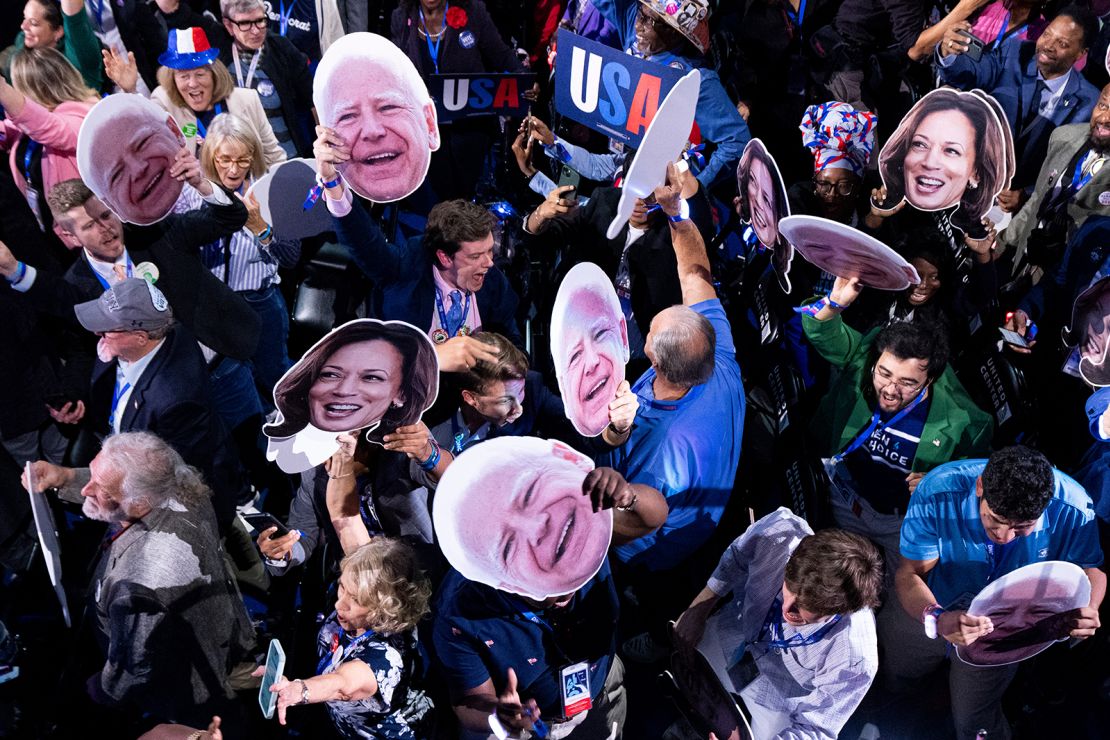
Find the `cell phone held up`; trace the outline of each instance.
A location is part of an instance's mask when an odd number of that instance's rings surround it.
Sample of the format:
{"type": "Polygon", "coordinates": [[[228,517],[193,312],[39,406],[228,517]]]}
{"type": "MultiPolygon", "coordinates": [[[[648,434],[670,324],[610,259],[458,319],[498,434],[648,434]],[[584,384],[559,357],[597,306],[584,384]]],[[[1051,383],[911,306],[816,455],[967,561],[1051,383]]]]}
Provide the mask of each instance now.
{"type": "Polygon", "coordinates": [[[559,201],[563,205],[572,207],[578,204],[578,199],[576,187],[572,187],[560,195],[559,201]]]}
{"type": "Polygon", "coordinates": [[[268,539],[273,540],[284,536],[288,534],[290,530],[275,517],[268,513],[245,513],[241,515],[250,528],[259,533],[263,532],[276,526],[276,530],[270,535],[268,539]]]}
{"type": "Polygon", "coordinates": [[[968,48],[964,53],[970,60],[976,62],[980,61],[985,47],[985,42],[974,35],[968,30],[961,29],[956,32],[966,37],[967,39],[968,48]]]}

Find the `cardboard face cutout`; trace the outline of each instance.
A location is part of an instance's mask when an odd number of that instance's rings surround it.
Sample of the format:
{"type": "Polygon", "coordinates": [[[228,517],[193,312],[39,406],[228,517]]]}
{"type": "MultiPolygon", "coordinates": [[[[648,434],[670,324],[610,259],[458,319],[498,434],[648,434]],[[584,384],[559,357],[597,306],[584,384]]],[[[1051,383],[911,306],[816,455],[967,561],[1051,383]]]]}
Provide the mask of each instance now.
{"type": "Polygon", "coordinates": [[[183,183],[170,176],[169,171],[185,141],[173,117],[153,102],[135,94],[115,94],[102,99],[91,110],[82,123],[77,140],[77,165],[82,179],[92,192],[123,221],[140,225],[155,224],[168,214],[181,194],[183,183]]]}
{"type": "Polygon", "coordinates": [[[826,272],[843,278],[858,277],[863,285],[883,290],[898,291],[921,282],[916,269],[885,244],[849,226],[827,219],[804,215],[785,217],[779,224],[779,230],[805,259],[826,272]]]}
{"type": "Polygon", "coordinates": [[[671,666],[675,686],[681,694],[680,707],[700,736],[707,736],[710,731],[722,740],[752,740],[754,735],[736,701],[723,684],[711,663],[702,652],[696,649],[679,649],[673,654],[671,666]]]}
{"type": "Polygon", "coordinates": [[[593,511],[589,497],[583,495],[583,483],[593,464],[591,460],[560,442],[529,437],[503,437],[489,440],[463,452],[450,466],[439,483],[433,505],[433,523],[442,550],[450,564],[466,578],[505,591],[537,600],[573,593],[587,583],[603,565],[612,535],[612,510],[593,511]]]}
{"type": "Polygon", "coordinates": [[[363,319],[343,324],[318,341],[280,379],[274,389],[274,401],[279,413],[277,420],[262,429],[269,439],[267,456],[286,473],[303,472],[325,461],[339,449],[338,435],[365,433],[367,439],[375,443],[398,427],[414,424],[434,402],[438,392],[438,360],[428,335],[406,322],[363,319]]]}
{"type": "Polygon", "coordinates": [[[685,75],[671,90],[660,106],[646,132],[623,181],[616,214],[608,227],[607,234],[608,239],[615,239],[629,219],[634,209],[636,200],[645,198],[666,181],[667,164],[676,161],[682,153],[692,128],[700,87],[700,72],[695,69],[685,75]]]}
{"type": "Polygon", "coordinates": [[[252,185],[249,191],[258,201],[263,219],[273,226],[275,234],[287,239],[302,239],[320,234],[333,228],[331,216],[322,197],[311,204],[306,197],[316,183],[316,160],[297,158],[277,165],[252,185]]]}
{"type": "Polygon", "coordinates": [[[1110,350],[1110,275],[1099,279],[1079,295],[1074,302],[1070,326],[1064,330],[1064,340],[1070,346],[1076,347],[1078,352],[1078,368],[1070,368],[1076,358],[1069,358],[1067,369],[1076,370],[1082,379],[1094,387],[1110,387],[1110,366],[1108,354],[1110,350]]]}
{"type": "Polygon", "coordinates": [[[376,202],[396,201],[414,192],[425,178],[433,151],[439,148],[440,143],[435,106],[422,79],[409,58],[389,40],[376,34],[358,32],[344,36],[330,46],[320,62],[313,82],[313,102],[319,114],[321,124],[334,130],[350,149],[351,159],[337,167],[355,193],[376,202]]]}
{"type": "Polygon", "coordinates": [[[1015,158],[1011,131],[998,103],[980,89],[967,92],[941,87],[929,93],[910,109],[880,153],[879,168],[886,192],[886,200],[876,206],[891,210],[904,201],[920,211],[940,211],[959,206],[958,224],[978,224],[994,204],[996,196],[1008,187],[1015,170],[1015,158]]]}
{"type": "Polygon", "coordinates": [[[1025,566],[1007,574],[986,586],[975,598],[967,610],[969,615],[990,617],[995,630],[967,646],[957,647],[957,654],[962,661],[971,665],[986,666],[1011,664],[1029,658],[1048,648],[1054,642],[1069,638],[1065,613],[1090,604],[1091,584],[1083,569],[1074,564],[1061,561],[1044,561],[1025,566]]]}
{"type": "Polygon", "coordinates": [[[580,263],[569,271],[560,285],[552,311],[551,330],[551,348],[559,387],[567,416],[577,431],[584,436],[598,436],[609,422],[608,405],[615,398],[617,389],[625,379],[625,367],[630,355],[626,320],[612,282],[600,267],[592,263],[580,263]]]}
{"type": "Polygon", "coordinates": [[[71,618],[68,606],[68,602],[62,581],[62,568],[60,547],[55,520],[46,493],[35,493],[38,485],[32,462],[27,462],[25,468],[25,477],[33,516],[48,575],[57,595],[66,626],[71,627],[71,618]]]}
{"type": "Polygon", "coordinates": [[[791,288],[788,274],[794,254],[793,246],[780,236],[779,221],[790,214],[786,188],[777,164],[761,140],[752,138],[745,148],[737,168],[737,181],[740,198],[740,215],[742,220],[749,225],[757,241],[765,247],[773,250],[772,263],[783,291],[789,293],[791,288]]]}

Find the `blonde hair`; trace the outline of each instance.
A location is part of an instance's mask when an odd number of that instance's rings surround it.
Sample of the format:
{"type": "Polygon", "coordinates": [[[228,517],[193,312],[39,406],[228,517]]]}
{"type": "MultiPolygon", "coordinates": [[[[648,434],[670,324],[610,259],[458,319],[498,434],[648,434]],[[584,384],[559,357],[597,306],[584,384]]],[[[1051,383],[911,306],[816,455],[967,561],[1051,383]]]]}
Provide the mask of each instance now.
{"type": "Polygon", "coordinates": [[[413,628],[428,613],[432,590],[429,580],[419,567],[412,549],[400,540],[378,535],[342,560],[340,579],[347,578],[349,586],[345,585],[352,599],[361,606],[369,610],[367,627],[378,634],[387,635],[403,632],[413,628]]]}
{"type": "Polygon", "coordinates": [[[12,85],[26,96],[50,110],[54,109],[63,102],[94,102],[98,97],[97,92],[86,85],[80,73],[60,51],[53,47],[23,48],[13,56],[11,68],[12,85]]]}
{"type": "Polygon", "coordinates": [[[242,119],[230,113],[225,113],[214,117],[208,128],[208,132],[199,154],[199,160],[206,178],[219,182],[219,178],[214,161],[217,151],[226,142],[236,142],[245,147],[250,154],[250,174],[253,179],[261,177],[266,171],[266,165],[262,153],[262,147],[253,129],[242,119]]]}
{"type": "MultiPolygon", "coordinates": [[[[235,89],[235,85],[227,68],[219,61],[199,67],[209,71],[213,77],[213,89],[211,99],[213,105],[227,99],[235,89]]],[[[174,75],[176,70],[163,66],[157,71],[157,78],[160,87],[164,89],[171,103],[175,106],[191,110],[178,89],[174,75]]]]}

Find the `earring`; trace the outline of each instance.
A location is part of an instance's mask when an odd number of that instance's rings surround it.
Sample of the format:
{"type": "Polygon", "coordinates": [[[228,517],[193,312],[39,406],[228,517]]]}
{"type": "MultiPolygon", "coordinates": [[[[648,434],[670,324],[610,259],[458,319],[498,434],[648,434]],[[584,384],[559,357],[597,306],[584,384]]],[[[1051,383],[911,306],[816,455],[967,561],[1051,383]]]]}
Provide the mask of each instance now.
{"type": "Polygon", "coordinates": [[[402,402],[395,400],[391,403],[391,408],[400,408],[403,406],[403,402],[402,402]]]}
{"type": "Polygon", "coordinates": [[[975,189],[978,187],[978,183],[975,181],[969,181],[969,185],[968,185],[970,189],[975,189]]]}

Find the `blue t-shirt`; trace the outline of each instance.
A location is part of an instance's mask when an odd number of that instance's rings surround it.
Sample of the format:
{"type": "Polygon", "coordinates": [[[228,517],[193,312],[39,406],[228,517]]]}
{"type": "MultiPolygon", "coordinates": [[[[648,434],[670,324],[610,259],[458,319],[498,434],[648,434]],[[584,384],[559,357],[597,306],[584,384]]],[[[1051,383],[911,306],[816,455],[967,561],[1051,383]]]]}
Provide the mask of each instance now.
{"type": "Polygon", "coordinates": [[[616,629],[619,611],[617,594],[607,559],[597,574],[576,593],[571,603],[561,609],[536,610],[518,597],[466,579],[454,569],[448,573],[436,597],[433,637],[437,657],[453,696],[472,689],[491,679],[499,692],[504,687],[508,668],[512,667],[517,674],[520,695],[523,701],[534,697],[544,718],[555,719],[563,715],[560,670],[583,660],[588,663],[591,695],[596,705],[616,649],[616,629]]]}
{"type": "Polygon", "coordinates": [[[303,53],[307,56],[314,65],[320,61],[322,55],[319,39],[319,22],[317,17],[315,0],[264,0],[267,16],[270,22],[269,27],[274,32],[286,37],[303,53]],[[286,21],[283,25],[283,13],[286,21]]]}
{"type": "Polygon", "coordinates": [[[947,608],[963,608],[990,582],[1024,565],[1051,560],[1067,561],[1084,568],[1099,567],[1103,561],[1092,502],[1079,483],[1055,469],[1055,493],[1033,530],[1002,547],[989,539],[980,517],[980,502],[976,494],[976,481],[985,467],[986,460],[974,459],[948,463],[934,469],[923,478],[912,497],[901,531],[901,555],[909,560],[939,560],[928,575],[928,584],[938,602],[947,608]]]}
{"type": "Polygon", "coordinates": [[[879,425],[863,443],[844,458],[844,463],[851,475],[856,493],[880,513],[889,514],[906,512],[910,493],[905,479],[911,471],[923,430],[928,416],[930,401],[928,395],[893,425],[884,426],[900,412],[880,415],[879,425]]]}
{"type": "Polygon", "coordinates": [[[666,522],[658,531],[615,549],[618,559],[655,570],[672,568],[709,539],[721,517],[732,490],[740,455],[745,407],[745,396],[729,323],[720,301],[713,298],[690,307],[710,321],[716,334],[715,367],[709,382],[693,387],[683,398],[673,401],[655,401],[653,392],[654,370],[650,369],[631,387],[641,403],[629,439],[622,446],[605,454],[598,463],[618,470],[629,482],[650,485],[664,493],[670,510],[666,522]]]}

